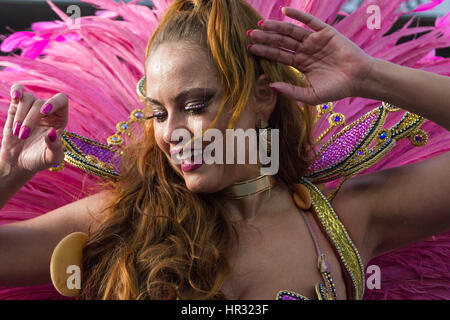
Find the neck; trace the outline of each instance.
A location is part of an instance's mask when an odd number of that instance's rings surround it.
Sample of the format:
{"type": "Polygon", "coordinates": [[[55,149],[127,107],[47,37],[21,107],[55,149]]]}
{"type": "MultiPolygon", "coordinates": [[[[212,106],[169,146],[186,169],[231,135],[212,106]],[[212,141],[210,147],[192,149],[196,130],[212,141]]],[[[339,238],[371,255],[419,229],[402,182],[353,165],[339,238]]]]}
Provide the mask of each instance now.
{"type": "Polygon", "coordinates": [[[259,193],[267,191],[273,188],[276,184],[277,179],[273,176],[263,175],[259,175],[259,176],[246,180],[234,183],[230,186],[224,189],[222,192],[227,198],[234,199],[240,199],[250,197],[259,193]]]}
{"type": "MultiPolygon", "coordinates": [[[[272,177],[276,180],[276,184],[272,184],[272,187],[261,192],[252,193],[251,195],[245,196],[238,199],[234,199],[230,197],[226,197],[226,202],[227,206],[230,210],[230,217],[233,222],[246,222],[244,223],[256,222],[265,216],[264,212],[270,211],[274,204],[279,204],[280,197],[285,189],[279,179],[272,177]]],[[[241,181],[234,185],[235,186],[242,187],[242,183],[253,179],[257,177],[256,175],[255,177],[247,180],[241,181]]],[[[230,192],[230,187],[233,188],[233,185],[228,188],[224,191],[230,192]]],[[[250,187],[248,191],[252,191],[250,187]]]]}

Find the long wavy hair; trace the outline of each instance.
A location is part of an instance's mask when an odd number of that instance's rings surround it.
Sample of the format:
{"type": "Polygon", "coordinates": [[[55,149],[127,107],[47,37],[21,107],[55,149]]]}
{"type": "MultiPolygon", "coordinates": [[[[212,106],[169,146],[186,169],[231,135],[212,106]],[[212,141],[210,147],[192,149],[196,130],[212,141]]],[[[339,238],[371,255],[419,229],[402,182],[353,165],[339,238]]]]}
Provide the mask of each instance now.
{"type": "MultiPolygon", "coordinates": [[[[153,130],[153,121],[148,121],[142,142],[130,144],[124,149],[120,181],[106,183],[101,187],[108,188],[112,196],[99,227],[91,234],[83,253],[83,281],[80,299],[225,299],[221,290],[230,272],[228,255],[238,243],[239,239],[223,205],[225,200],[218,194],[206,194],[194,193],[188,190],[183,179],[170,165],[167,157],[157,145],[153,130]]],[[[209,54],[216,67],[222,84],[223,100],[213,126],[226,106],[232,114],[228,127],[232,129],[246,105],[252,88],[258,76],[265,73],[271,82],[282,81],[299,86],[301,82],[295,70],[285,65],[259,58],[249,54],[246,48],[250,41],[246,34],[247,30],[256,28],[261,16],[243,0],[175,0],[150,39],[148,50],[155,50],[159,45],[168,41],[184,41],[202,46],[209,54]]],[[[270,127],[280,130],[280,164],[277,177],[290,186],[298,181],[310,165],[313,145],[311,133],[313,122],[312,108],[279,95],[273,112],[269,120],[270,127]]]]}

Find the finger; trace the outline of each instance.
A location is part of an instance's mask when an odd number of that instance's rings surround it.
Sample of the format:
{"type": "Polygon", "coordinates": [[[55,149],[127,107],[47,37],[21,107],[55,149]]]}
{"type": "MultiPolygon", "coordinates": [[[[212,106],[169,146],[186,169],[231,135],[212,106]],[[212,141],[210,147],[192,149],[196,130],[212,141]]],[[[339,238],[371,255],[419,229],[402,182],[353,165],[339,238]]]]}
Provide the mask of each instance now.
{"type": "Polygon", "coordinates": [[[40,99],[36,99],[33,103],[23,122],[22,126],[19,133],[19,139],[24,140],[28,138],[39,123],[40,123],[42,116],[40,113],[40,110],[45,101],[45,100],[40,99]]]}
{"type": "Polygon", "coordinates": [[[14,118],[12,130],[12,134],[16,136],[19,136],[20,131],[23,124],[23,122],[27,115],[33,103],[36,99],[34,95],[29,93],[23,93],[22,97],[18,105],[16,105],[16,110],[14,118]]]}
{"type": "Polygon", "coordinates": [[[327,24],[314,16],[309,14],[290,7],[283,7],[282,9],[282,13],[291,18],[301,22],[303,23],[315,31],[319,31],[329,26],[327,24]]]}
{"type": "Polygon", "coordinates": [[[45,137],[45,142],[48,148],[49,153],[45,155],[45,159],[50,162],[48,164],[53,166],[59,164],[64,161],[64,152],[62,148],[62,145],[61,134],[58,134],[54,128],[51,128],[45,137]]]}
{"type": "Polygon", "coordinates": [[[289,37],[293,39],[301,42],[305,40],[312,32],[310,31],[295,25],[291,23],[274,20],[265,20],[259,23],[260,28],[265,31],[278,33],[289,37]]]}
{"type": "Polygon", "coordinates": [[[43,116],[49,116],[57,113],[59,119],[62,119],[62,122],[57,124],[58,126],[55,131],[63,131],[60,129],[64,129],[67,124],[68,120],[68,99],[66,95],[62,93],[58,93],[51,98],[45,102],[40,111],[43,116]]]}
{"type": "Polygon", "coordinates": [[[303,102],[312,105],[316,105],[317,100],[311,87],[304,88],[295,86],[287,83],[281,82],[276,82],[269,85],[272,89],[278,93],[282,94],[291,99],[303,102]]]}
{"type": "Polygon", "coordinates": [[[12,100],[15,104],[18,104],[20,100],[23,96],[23,86],[20,84],[13,84],[10,89],[10,93],[12,100]]]}
{"type": "Polygon", "coordinates": [[[14,119],[17,109],[17,105],[11,101],[8,111],[7,117],[3,131],[3,136],[8,136],[13,135],[13,127],[14,119]]]}
{"type": "Polygon", "coordinates": [[[10,89],[11,102],[8,111],[7,120],[6,118],[5,125],[3,131],[3,136],[9,136],[13,134],[13,131],[14,121],[18,106],[17,105],[22,97],[23,93],[23,89],[22,85],[18,84],[13,84],[10,89]]]}
{"type": "Polygon", "coordinates": [[[284,48],[296,52],[299,48],[300,42],[289,37],[274,33],[271,33],[260,30],[254,30],[248,34],[250,38],[257,43],[269,45],[273,47],[280,48],[284,48]]]}
{"type": "MultiPolygon", "coordinates": [[[[253,44],[248,46],[248,49],[251,53],[264,58],[278,62],[288,65],[294,66],[296,58],[300,59],[304,56],[302,54],[289,52],[281,49],[282,48],[274,48],[266,45],[260,44],[253,44]]],[[[297,49],[301,51],[303,46],[301,43],[297,49]]]]}

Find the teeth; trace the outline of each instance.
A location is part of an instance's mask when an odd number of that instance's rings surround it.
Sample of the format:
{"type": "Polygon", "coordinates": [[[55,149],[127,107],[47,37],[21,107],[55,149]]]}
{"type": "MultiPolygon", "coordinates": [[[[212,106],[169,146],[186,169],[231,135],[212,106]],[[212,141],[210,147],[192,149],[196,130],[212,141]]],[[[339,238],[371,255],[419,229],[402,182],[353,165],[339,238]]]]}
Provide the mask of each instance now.
{"type": "Polygon", "coordinates": [[[182,160],[187,161],[191,159],[191,158],[202,154],[203,150],[199,149],[195,149],[193,153],[191,153],[191,150],[185,150],[187,151],[182,153],[184,154],[181,156],[180,157],[180,153],[176,154],[176,158],[179,160],[182,160]]]}

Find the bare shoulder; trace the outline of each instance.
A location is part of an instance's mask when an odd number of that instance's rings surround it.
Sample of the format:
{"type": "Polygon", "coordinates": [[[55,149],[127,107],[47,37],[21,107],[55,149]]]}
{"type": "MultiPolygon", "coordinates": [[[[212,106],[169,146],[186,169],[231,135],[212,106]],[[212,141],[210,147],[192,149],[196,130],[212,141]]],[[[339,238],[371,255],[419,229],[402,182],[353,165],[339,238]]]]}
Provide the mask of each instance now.
{"type": "Polygon", "coordinates": [[[450,219],[448,213],[450,202],[448,191],[450,187],[450,170],[444,170],[450,167],[450,151],[425,160],[397,167],[390,168],[351,178],[345,182],[331,203],[335,210],[361,254],[363,261],[367,263],[370,259],[393,250],[427,238],[446,231],[450,229],[450,219]]]}
{"type": "Polygon", "coordinates": [[[63,233],[76,232],[78,231],[87,233],[96,229],[104,216],[107,212],[106,208],[112,199],[110,191],[102,191],[83,198],[63,206],[45,214],[32,219],[16,223],[17,225],[26,226],[39,229],[58,230],[63,233]]]}
{"type": "Polygon", "coordinates": [[[0,286],[13,286],[36,285],[50,282],[49,263],[52,253],[57,244],[67,235],[74,232],[84,232],[88,234],[94,231],[100,225],[104,215],[108,213],[106,209],[111,199],[111,194],[107,191],[103,191],[76,201],[32,219],[0,226],[0,286]]]}
{"type": "MultiPolygon", "coordinates": [[[[84,203],[86,208],[85,212],[86,216],[86,223],[88,223],[92,229],[91,231],[96,230],[103,220],[109,213],[108,207],[109,207],[113,198],[112,194],[109,190],[105,190],[85,198],[84,203]]],[[[79,204],[83,206],[83,201],[79,204]]]]}

